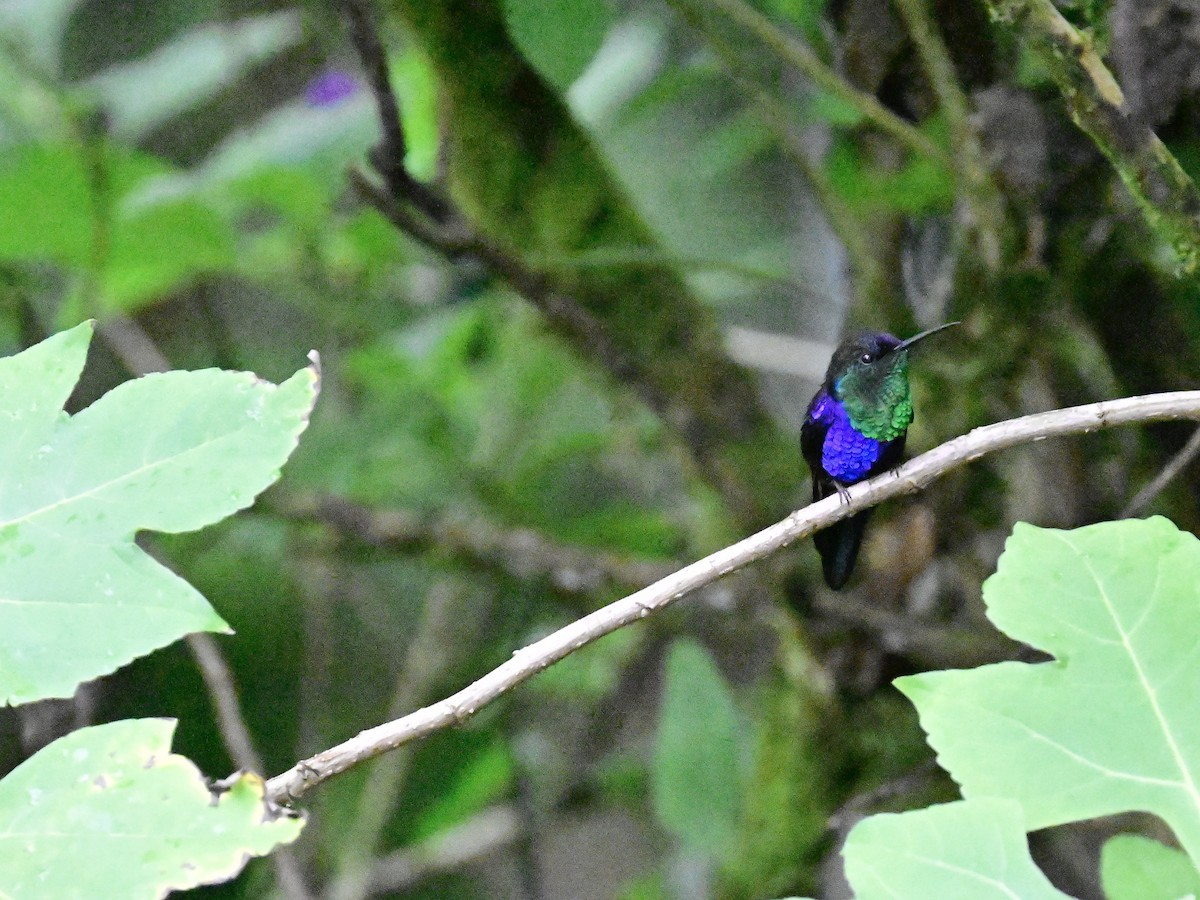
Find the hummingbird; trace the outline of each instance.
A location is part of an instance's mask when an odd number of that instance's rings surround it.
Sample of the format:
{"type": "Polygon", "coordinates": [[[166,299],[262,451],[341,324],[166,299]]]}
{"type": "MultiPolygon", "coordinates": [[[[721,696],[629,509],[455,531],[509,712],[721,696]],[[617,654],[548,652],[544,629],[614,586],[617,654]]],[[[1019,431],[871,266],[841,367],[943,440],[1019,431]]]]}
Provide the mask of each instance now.
{"type": "MultiPolygon", "coordinates": [[[[844,497],[846,487],[899,466],[903,454],[907,433],[914,417],[910,390],[908,352],[916,343],[960,323],[952,322],[922,332],[903,341],[886,332],[862,332],[847,339],[835,350],[823,383],[808,406],[801,429],[801,449],[812,473],[812,496],[814,503],[836,492],[844,497]]],[[[836,591],[846,583],[853,569],[872,509],[868,509],[822,530],[814,536],[827,584],[836,591]]]]}

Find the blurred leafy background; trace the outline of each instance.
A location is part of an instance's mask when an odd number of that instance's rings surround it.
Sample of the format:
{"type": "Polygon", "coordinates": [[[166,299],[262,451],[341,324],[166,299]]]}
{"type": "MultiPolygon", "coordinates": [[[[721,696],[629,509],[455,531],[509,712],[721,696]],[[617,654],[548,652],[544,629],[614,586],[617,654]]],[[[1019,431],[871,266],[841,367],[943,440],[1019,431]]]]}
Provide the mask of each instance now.
{"type": "MultiPolygon", "coordinates": [[[[251,512],[197,534],[145,542],[207,595],[238,635],[221,641],[251,735],[268,773],[462,686],[541,634],[780,517],[808,498],[795,430],[839,334],[864,325],[906,334],[954,317],[966,325],[915,362],[918,417],[909,444],[919,451],[982,423],[1068,404],[1200,384],[1198,284],[1092,142],[1069,121],[1062,92],[1021,31],[989,21],[988,4],[914,0],[393,0],[370,10],[402,113],[405,175],[389,183],[377,105],[339,3],[241,0],[2,0],[0,25],[0,352],[12,353],[88,316],[100,325],[77,408],[135,373],[159,367],[248,369],[278,381],[320,350],[325,384],[313,423],[283,479],[251,512]],[[412,201],[421,230],[377,208],[412,201]]],[[[921,497],[882,509],[851,589],[835,597],[822,586],[813,551],[803,545],[568,658],[465,726],[346,774],[307,797],[312,820],[292,854],[293,880],[262,859],[234,884],[195,892],[214,897],[765,898],[793,893],[845,897],[836,846],[857,815],[955,796],[933,772],[912,711],[889,684],[897,674],[1021,656],[983,620],[978,593],[1014,520],[1064,527],[1149,510],[1197,528],[1196,483],[1186,477],[1133,511],[1129,501],[1189,439],[1188,425],[1165,425],[1019,448],[951,476],[921,497]]],[[[1186,0],[1061,0],[1057,6],[1117,73],[1132,122],[1154,128],[1191,176],[1200,165],[1200,9],[1186,0]]],[[[0,771],[75,725],[133,715],[178,716],[177,748],[217,777],[235,768],[195,661],[182,645],[138,662],[74,698],[0,713],[0,771]]],[[[1092,898],[1101,837],[1154,825],[1128,819],[1035,834],[1035,854],[1061,888],[1092,898]]]]}

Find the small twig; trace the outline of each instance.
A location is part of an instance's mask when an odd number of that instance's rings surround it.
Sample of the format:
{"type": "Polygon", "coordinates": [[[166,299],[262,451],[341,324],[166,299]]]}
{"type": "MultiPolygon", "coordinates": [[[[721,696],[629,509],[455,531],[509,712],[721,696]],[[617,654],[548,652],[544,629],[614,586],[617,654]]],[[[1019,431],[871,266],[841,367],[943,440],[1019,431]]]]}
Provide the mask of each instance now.
{"type": "MultiPolygon", "coordinates": [[[[212,702],[220,736],[230,757],[241,771],[263,773],[265,769],[263,762],[254,745],[243,717],[233,676],[214,638],[208,633],[195,633],[187,636],[186,641],[196,661],[212,702]]],[[[308,900],[312,897],[293,848],[283,847],[270,856],[279,889],[290,900],[308,900]]]]}
{"type": "Polygon", "coordinates": [[[420,843],[396,852],[377,861],[371,873],[370,888],[377,895],[400,892],[413,887],[426,878],[436,874],[454,871],[472,862],[483,858],[512,844],[519,834],[519,821],[516,812],[510,806],[497,806],[485,810],[459,824],[420,843]]]}
{"type": "Polygon", "coordinates": [[[979,136],[971,122],[969,102],[960,85],[948,51],[929,9],[927,0],[895,0],[934,93],[948,120],[951,135],[957,152],[952,156],[952,165],[972,216],[982,259],[988,269],[994,270],[999,266],[1004,219],[1004,211],[1001,196],[988,170],[979,136]]]}
{"type": "Polygon", "coordinates": [[[994,451],[1055,436],[1089,432],[1128,423],[1180,419],[1200,420],[1200,391],[1186,391],[1120,399],[1032,415],[976,429],[915,458],[894,471],[849,488],[844,499],[833,496],[792,513],[782,521],[690,565],[644,589],[611,604],[515,652],[510,660],[450,697],[398,719],[364,731],[352,739],[302,761],[268,782],[267,795],[277,802],[290,803],[323,781],[361,762],[445,728],[464,723],[484,707],[544,669],[603,636],[661,610],[695,590],[767,556],[810,534],[889,498],[920,491],[942,475],[994,451]]]}
{"type": "Polygon", "coordinates": [[[263,761],[254,747],[238,703],[238,691],[232,674],[213,637],[206,633],[190,634],[186,639],[210,695],[217,720],[218,730],[228,753],[238,768],[244,771],[260,773],[264,771],[263,761]]]}
{"type": "Polygon", "coordinates": [[[401,119],[400,106],[390,80],[385,49],[379,37],[369,0],[341,0],[349,25],[350,37],[362,64],[375,100],[382,132],[382,142],[371,155],[372,164],[383,177],[393,197],[400,201],[407,200],[435,222],[443,222],[449,209],[448,204],[433,190],[410,175],[405,166],[407,145],[401,119]]]}
{"type": "Polygon", "coordinates": [[[1171,483],[1200,453],[1200,429],[1197,429],[1182,449],[1178,451],[1154,479],[1141,489],[1120,513],[1118,519],[1130,518],[1139,515],[1149,503],[1171,483]]]}
{"type": "Polygon", "coordinates": [[[169,361],[141,326],[130,317],[121,315],[99,321],[96,327],[98,332],[124,366],[132,373],[138,376],[154,372],[166,372],[172,368],[169,361]]]}
{"type": "MultiPolygon", "coordinates": [[[[947,153],[924,133],[888,109],[873,96],[855,88],[819,58],[809,46],[778,28],[771,20],[742,0],[699,0],[709,7],[718,11],[748,31],[785,61],[810,79],[816,86],[853,107],[864,119],[914,152],[926,156],[951,168],[952,161],[947,153]]],[[[673,0],[690,3],[696,0],[673,0]]]]}
{"type": "Polygon", "coordinates": [[[383,134],[383,145],[387,151],[390,162],[398,165],[403,172],[403,162],[407,149],[406,142],[401,122],[399,105],[390,81],[385,50],[378,36],[371,10],[365,0],[343,0],[343,5],[349,25],[350,36],[362,63],[375,99],[383,134]]]}

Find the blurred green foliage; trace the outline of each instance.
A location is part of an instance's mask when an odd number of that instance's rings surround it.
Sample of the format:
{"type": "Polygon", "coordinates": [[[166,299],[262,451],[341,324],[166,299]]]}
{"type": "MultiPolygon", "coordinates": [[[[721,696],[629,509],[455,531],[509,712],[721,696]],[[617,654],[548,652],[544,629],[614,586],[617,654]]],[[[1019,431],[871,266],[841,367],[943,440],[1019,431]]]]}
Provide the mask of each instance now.
{"type": "MultiPolygon", "coordinates": [[[[149,541],[238,631],[225,643],[250,733],[273,773],[372,724],[450,693],[532,640],[680,562],[727,543],[806,499],[794,428],[838,333],[860,325],[908,332],[954,317],[966,323],[953,343],[916,361],[916,452],[989,420],[1116,395],[1195,386],[1200,360],[1198,283],[1176,278],[1171,250],[1149,231],[1103,157],[1071,126],[1052,82],[1010,33],[989,30],[971,4],[933,3],[1004,206],[1004,257],[995,271],[981,264],[946,114],[897,18],[865,0],[771,0],[752,7],[940,146],[950,161],[913,153],[876,129],[862,106],[816,89],[714,2],[398,1],[375,8],[406,135],[406,170],[440,191],[487,237],[593,316],[634,365],[621,371],[470,253],[441,253],[403,234],[347,186],[346,167],[364,168],[378,137],[377,111],[336,8],[323,4],[3,0],[0,24],[0,351],[13,352],[89,315],[101,335],[76,401],[92,399],[148,363],[147,346],[176,368],[240,367],[280,381],[320,350],[325,385],[309,431],[282,481],[250,514],[199,533],[149,541]],[[760,336],[731,364],[723,344],[735,327],[760,336]],[[811,340],[780,356],[760,339],[767,332],[811,340]]],[[[956,474],[918,499],[882,509],[852,598],[824,604],[810,547],[801,547],[662,616],[587,648],[458,730],[406,750],[394,794],[370,797],[362,770],[315,790],[297,858],[312,890],[323,890],[345,873],[349,827],[381,803],[384,823],[368,852],[416,866],[377,895],[636,897],[764,897],[837,890],[829,816],[846,804],[905,806],[911,795],[873,799],[923,758],[910,710],[894,698],[890,678],[938,663],[939,634],[986,633],[978,590],[1014,520],[1066,526],[1113,516],[1189,437],[1183,424],[1019,449],[956,474]],[[655,755],[667,736],[728,769],[728,717],[690,720],[710,705],[739,713],[738,794],[714,796],[655,755]],[[727,855],[695,851],[679,821],[709,803],[721,814],[696,828],[735,833],[727,855]],[[426,862],[464,827],[476,853],[447,872],[426,862]],[[517,824],[508,831],[469,831],[497,810],[517,824]],[[695,703],[671,702],[670,684],[687,675],[695,703]],[[671,778],[669,822],[654,811],[671,778]]],[[[215,776],[232,769],[190,658],[179,647],[139,661],[96,686],[91,717],[178,715],[177,748],[215,776]]],[[[1110,44],[1128,94],[1173,74],[1155,69],[1154,32],[1111,28],[1110,44]]],[[[1187,168],[1200,156],[1197,104],[1185,83],[1152,120],[1187,168]]],[[[1186,529],[1197,527],[1195,480],[1181,479],[1154,502],[1186,529]]],[[[7,712],[0,730],[0,766],[8,770],[29,752],[24,714],[7,712]]],[[[268,896],[273,870],[262,862],[210,896],[268,896]]],[[[1113,22],[1131,5],[1086,2],[1071,12],[1078,24],[1113,22]]],[[[944,799],[950,788],[937,780],[913,790],[944,799]]]]}

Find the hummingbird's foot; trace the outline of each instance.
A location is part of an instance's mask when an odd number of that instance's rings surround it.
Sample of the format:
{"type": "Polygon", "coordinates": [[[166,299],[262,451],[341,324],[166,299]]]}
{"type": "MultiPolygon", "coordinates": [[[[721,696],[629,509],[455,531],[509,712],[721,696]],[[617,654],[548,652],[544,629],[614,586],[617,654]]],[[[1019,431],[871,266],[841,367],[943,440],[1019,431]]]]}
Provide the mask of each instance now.
{"type": "Polygon", "coordinates": [[[840,499],[843,504],[848,504],[850,500],[849,494],[847,486],[835,481],[834,485],[840,499]]]}

